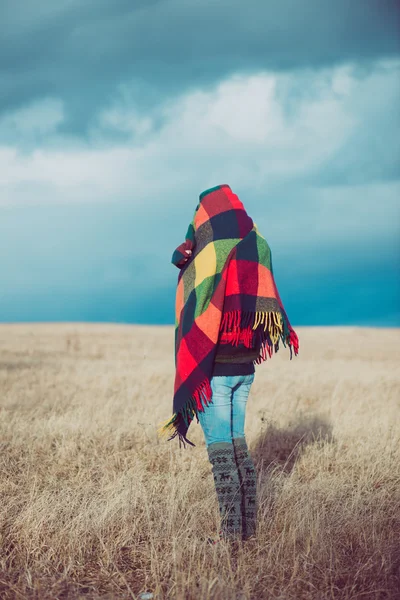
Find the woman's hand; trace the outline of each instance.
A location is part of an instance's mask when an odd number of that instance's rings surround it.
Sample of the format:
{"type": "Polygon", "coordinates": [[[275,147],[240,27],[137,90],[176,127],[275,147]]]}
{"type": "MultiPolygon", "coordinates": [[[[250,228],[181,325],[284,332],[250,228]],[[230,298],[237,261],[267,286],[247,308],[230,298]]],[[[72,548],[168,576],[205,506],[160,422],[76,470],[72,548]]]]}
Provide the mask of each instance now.
{"type": "Polygon", "coordinates": [[[192,254],[192,251],[190,250],[185,250],[185,253],[189,256],[185,257],[185,264],[188,261],[192,254]]]}
{"type": "Polygon", "coordinates": [[[174,252],[171,262],[180,269],[184,267],[192,257],[193,252],[194,248],[192,243],[187,240],[177,248],[174,252]]]}

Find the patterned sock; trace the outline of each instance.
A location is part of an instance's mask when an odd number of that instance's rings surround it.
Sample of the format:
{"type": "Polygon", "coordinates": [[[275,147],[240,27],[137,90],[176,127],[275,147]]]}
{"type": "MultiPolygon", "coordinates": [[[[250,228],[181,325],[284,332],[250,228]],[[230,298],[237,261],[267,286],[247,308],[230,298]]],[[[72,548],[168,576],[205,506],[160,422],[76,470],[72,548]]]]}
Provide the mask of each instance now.
{"type": "Polygon", "coordinates": [[[233,443],[240,476],[242,483],[244,501],[243,514],[243,539],[246,539],[256,533],[258,503],[257,502],[257,477],[254,464],[248,449],[247,443],[244,437],[233,438],[233,443]]]}
{"type": "Polygon", "coordinates": [[[212,464],[212,469],[217,496],[219,504],[221,523],[221,530],[223,535],[228,538],[240,537],[242,534],[242,499],[240,479],[236,464],[233,444],[229,442],[217,442],[209,445],[207,449],[210,463],[212,464]]]}

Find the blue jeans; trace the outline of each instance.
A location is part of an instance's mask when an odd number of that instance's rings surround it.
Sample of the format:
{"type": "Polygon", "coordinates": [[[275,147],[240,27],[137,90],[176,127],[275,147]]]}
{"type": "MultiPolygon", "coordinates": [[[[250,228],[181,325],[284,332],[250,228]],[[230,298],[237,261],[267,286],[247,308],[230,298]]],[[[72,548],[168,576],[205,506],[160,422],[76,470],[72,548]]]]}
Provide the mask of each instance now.
{"type": "Polygon", "coordinates": [[[244,427],[247,402],[251,386],[255,377],[255,373],[250,375],[228,376],[216,376],[212,377],[210,382],[212,391],[212,401],[209,405],[205,407],[204,412],[198,412],[199,421],[204,433],[206,448],[211,444],[217,442],[232,442],[232,438],[245,437],[244,427]]]}

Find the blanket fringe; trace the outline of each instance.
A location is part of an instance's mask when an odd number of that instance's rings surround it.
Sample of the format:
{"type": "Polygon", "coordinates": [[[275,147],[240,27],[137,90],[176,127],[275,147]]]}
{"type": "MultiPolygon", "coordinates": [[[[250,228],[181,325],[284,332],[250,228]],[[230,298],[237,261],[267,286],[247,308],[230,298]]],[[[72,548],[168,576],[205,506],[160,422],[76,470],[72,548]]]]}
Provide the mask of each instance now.
{"type": "Polygon", "coordinates": [[[284,346],[289,345],[290,353],[290,360],[292,360],[293,354],[298,355],[298,339],[296,334],[287,321],[286,315],[279,311],[261,311],[249,312],[231,311],[224,314],[221,324],[220,332],[224,332],[224,339],[237,346],[241,342],[248,348],[252,347],[253,336],[253,332],[257,330],[257,334],[261,336],[261,348],[259,358],[255,361],[258,365],[269,357],[272,357],[273,351],[278,352],[279,348],[279,341],[281,340],[284,346]]]}
{"type": "Polygon", "coordinates": [[[212,392],[209,380],[205,380],[197,387],[193,394],[188,400],[179,412],[174,413],[173,416],[166,421],[159,424],[157,431],[159,438],[164,438],[170,435],[167,441],[173,440],[176,436],[179,436],[179,445],[183,444],[186,448],[186,443],[195,446],[186,436],[179,432],[178,429],[182,419],[187,429],[194,418],[196,418],[199,423],[198,412],[202,412],[206,406],[208,406],[212,400],[212,392]]]}
{"type": "Polygon", "coordinates": [[[230,311],[224,315],[221,324],[220,331],[225,333],[225,339],[231,335],[232,339],[235,343],[238,335],[254,331],[262,324],[265,332],[268,329],[269,334],[275,343],[282,331],[282,316],[280,312],[264,312],[260,311],[240,313],[239,311],[230,311]]]}
{"type": "MultiPolygon", "coordinates": [[[[225,338],[233,345],[238,345],[241,341],[248,348],[252,347],[254,332],[261,337],[261,343],[260,354],[253,364],[260,364],[279,350],[279,341],[281,340],[284,346],[289,345],[290,357],[292,361],[292,348],[296,356],[298,352],[298,339],[296,333],[289,325],[284,315],[279,311],[263,311],[249,312],[231,311],[224,314],[221,324],[220,331],[225,333],[225,338]]],[[[179,435],[179,444],[186,447],[186,443],[195,446],[179,429],[181,428],[186,431],[192,421],[196,417],[199,423],[198,412],[202,412],[207,405],[212,401],[212,392],[209,380],[204,380],[196,389],[179,412],[175,412],[169,419],[159,424],[157,431],[159,437],[164,438],[168,436],[168,442],[179,435]]]]}

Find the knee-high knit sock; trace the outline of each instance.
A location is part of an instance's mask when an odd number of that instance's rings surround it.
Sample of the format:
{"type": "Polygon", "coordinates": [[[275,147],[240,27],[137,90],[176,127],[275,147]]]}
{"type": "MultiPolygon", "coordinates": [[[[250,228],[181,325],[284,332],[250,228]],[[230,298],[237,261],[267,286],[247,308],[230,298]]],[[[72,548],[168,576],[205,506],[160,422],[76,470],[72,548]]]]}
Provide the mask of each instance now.
{"type": "Polygon", "coordinates": [[[243,513],[243,539],[250,537],[256,533],[258,500],[257,499],[257,477],[254,464],[248,449],[247,443],[244,437],[233,438],[236,459],[242,484],[244,502],[243,513]]]}
{"type": "Polygon", "coordinates": [[[229,538],[240,537],[242,534],[242,501],[241,484],[235,458],[235,454],[233,444],[229,442],[217,442],[209,445],[207,449],[209,460],[212,465],[212,469],[219,506],[221,521],[221,528],[223,535],[229,538]]]}

